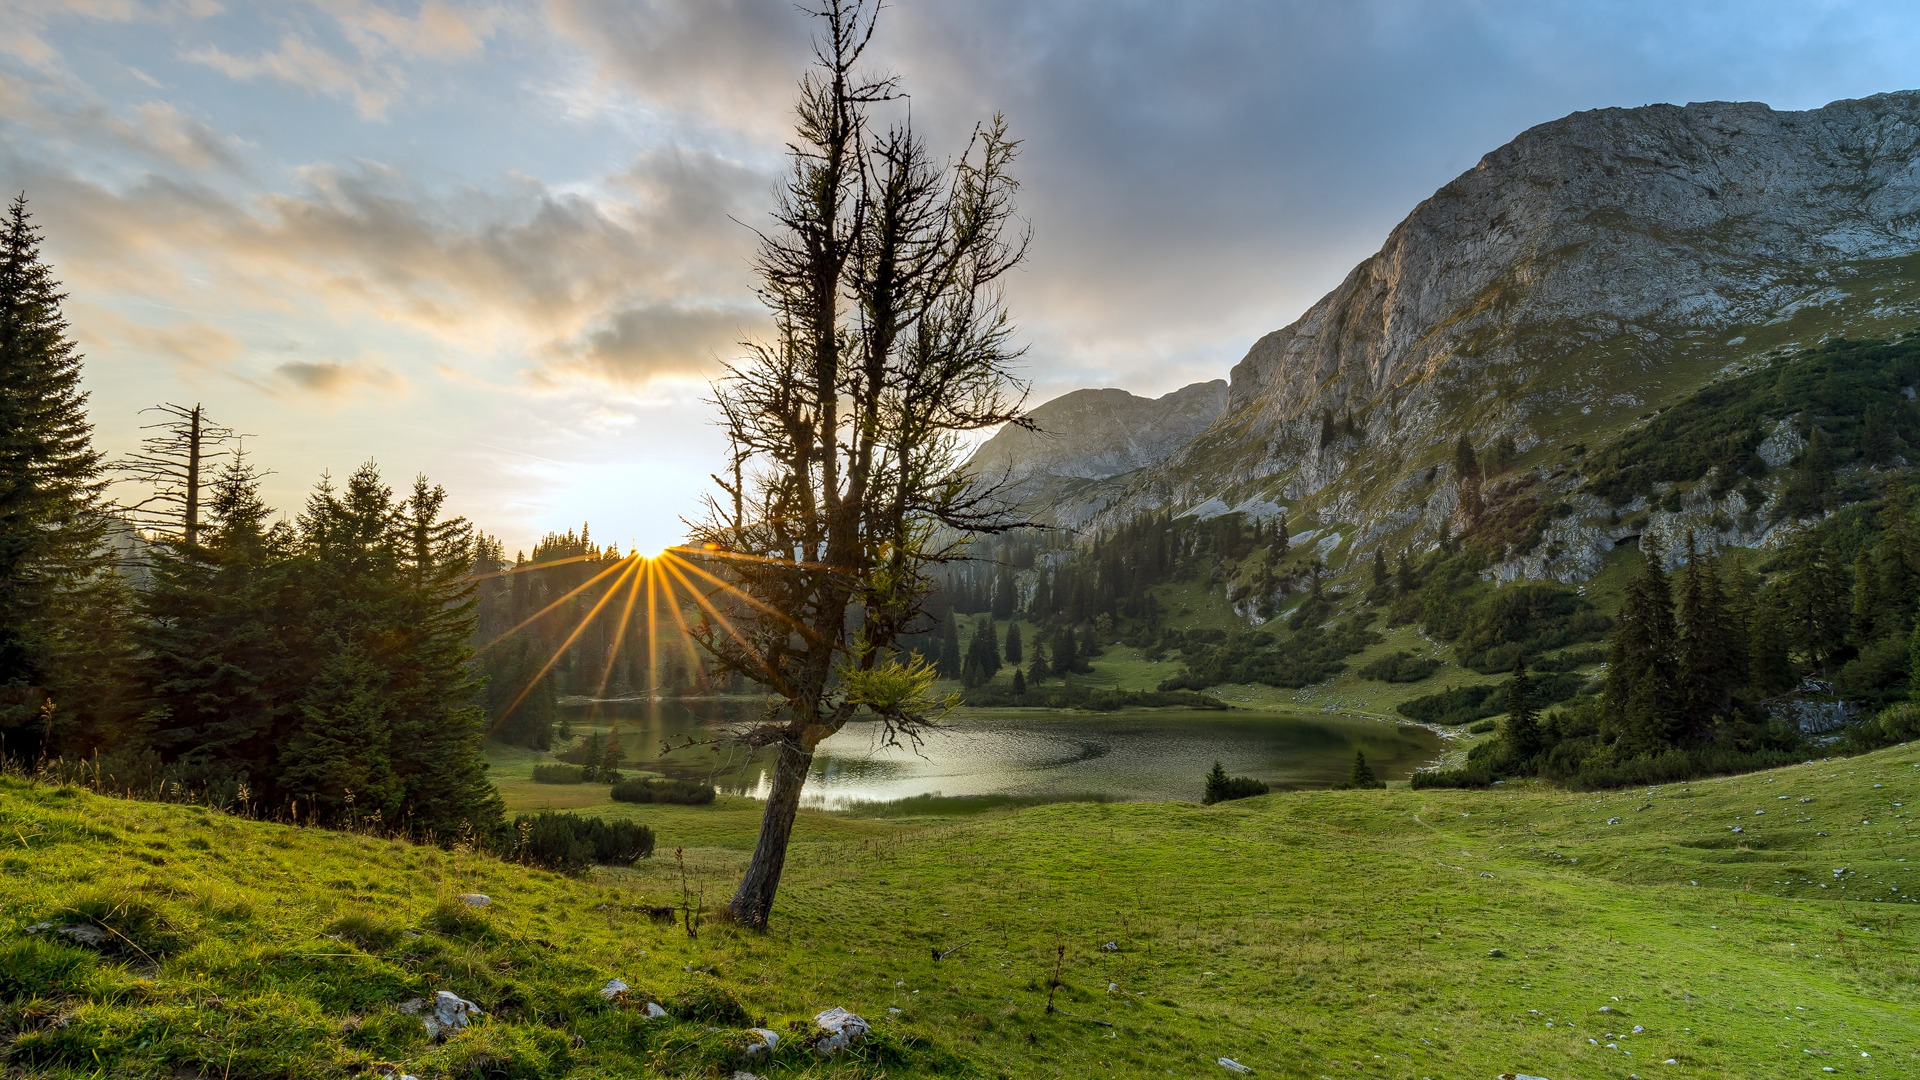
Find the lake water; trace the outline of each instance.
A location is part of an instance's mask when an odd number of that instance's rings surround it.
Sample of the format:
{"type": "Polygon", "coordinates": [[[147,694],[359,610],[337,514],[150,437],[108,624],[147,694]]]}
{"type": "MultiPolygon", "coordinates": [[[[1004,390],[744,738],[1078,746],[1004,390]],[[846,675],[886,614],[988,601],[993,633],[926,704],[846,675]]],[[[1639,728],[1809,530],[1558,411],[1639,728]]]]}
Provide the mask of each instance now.
{"type": "MultiPolygon", "coordinates": [[[[855,721],[823,743],[815,757],[805,796],[807,805],[830,808],[933,794],[948,796],[1093,796],[1121,800],[1198,800],[1206,773],[1218,759],[1231,775],[1253,776],[1279,788],[1327,786],[1345,780],[1356,750],[1362,750],[1381,778],[1398,779],[1440,755],[1441,739],[1425,729],[1329,714],[1186,710],[1145,710],[1102,713],[967,710],[952,717],[918,749],[880,746],[880,724],[855,721]]],[[[770,780],[770,752],[749,753],[742,748],[698,746],[662,753],[662,743],[715,738],[729,720],[755,714],[757,705],[737,702],[633,702],[570,706],[575,725],[613,726],[625,751],[625,767],[714,782],[724,792],[764,797],[770,780]]]]}

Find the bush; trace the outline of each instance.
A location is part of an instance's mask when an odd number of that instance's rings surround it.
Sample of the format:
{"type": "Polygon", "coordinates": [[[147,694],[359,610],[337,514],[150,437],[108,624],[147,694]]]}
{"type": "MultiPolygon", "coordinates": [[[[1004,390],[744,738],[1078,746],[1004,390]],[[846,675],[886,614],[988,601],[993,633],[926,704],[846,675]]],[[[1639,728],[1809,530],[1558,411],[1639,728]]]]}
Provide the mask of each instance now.
{"type": "Polygon", "coordinates": [[[1873,718],[1849,729],[1843,739],[1848,750],[1863,752],[1920,738],[1920,705],[1910,702],[1903,702],[1889,707],[1873,718]]]}
{"type": "Polygon", "coordinates": [[[633,803],[663,803],[689,805],[705,805],[715,802],[716,793],[713,784],[694,781],[661,777],[645,778],[636,777],[619,782],[612,787],[610,795],[614,801],[633,803]]]}
{"type": "Polygon", "coordinates": [[[587,782],[586,770],[582,766],[563,763],[543,763],[534,765],[532,772],[533,782],[547,784],[577,784],[587,782]]]}
{"type": "Polygon", "coordinates": [[[443,1076],[456,1080],[546,1080],[566,1075],[571,1065],[567,1037],[562,1033],[545,1028],[491,1021],[464,1029],[430,1055],[428,1068],[420,1070],[428,1075],[443,1076]]]}
{"type": "Polygon", "coordinates": [[[1205,805],[1266,794],[1270,790],[1267,784],[1256,779],[1244,777],[1229,777],[1225,774],[1222,763],[1216,761],[1206,780],[1202,803],[1205,805]]]}
{"type": "Polygon", "coordinates": [[[1357,672],[1362,678],[1393,683],[1409,683],[1421,681],[1429,677],[1441,666],[1439,661],[1431,658],[1417,657],[1408,652],[1401,651],[1366,664],[1357,672]]]}
{"type": "Polygon", "coordinates": [[[1494,781],[1490,771],[1480,764],[1472,764],[1464,768],[1416,771],[1410,778],[1411,787],[1415,789],[1434,788],[1486,788],[1494,781]]]}
{"type": "Polygon", "coordinates": [[[1496,725],[1492,719],[1484,719],[1473,723],[1465,729],[1471,734],[1483,734],[1495,731],[1496,725]]]}
{"type": "Polygon", "coordinates": [[[516,853],[522,862],[568,873],[579,873],[592,864],[625,866],[652,855],[655,840],[651,829],[637,823],[586,818],[575,814],[544,811],[533,816],[521,815],[514,820],[514,834],[521,839],[516,853]]]}

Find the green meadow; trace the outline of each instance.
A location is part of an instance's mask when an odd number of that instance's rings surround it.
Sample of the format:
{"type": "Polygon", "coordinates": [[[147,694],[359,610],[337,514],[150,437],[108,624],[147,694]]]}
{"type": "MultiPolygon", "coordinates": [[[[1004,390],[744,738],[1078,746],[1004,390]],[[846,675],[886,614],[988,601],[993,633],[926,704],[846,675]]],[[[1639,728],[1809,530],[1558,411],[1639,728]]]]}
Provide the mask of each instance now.
{"type": "Polygon", "coordinates": [[[749,1024],[787,1034],[773,1057],[747,1066],[761,1076],[1231,1076],[1221,1057],[1273,1077],[1665,1077],[1910,1076],[1920,1072],[1920,867],[1919,744],[1752,775],[1592,795],[1518,784],[1484,791],[1297,791],[1220,805],[1079,803],[1000,808],[922,801],[897,813],[803,814],[770,934],[742,933],[714,918],[753,842],[758,804],[724,796],[712,806],[582,807],[647,822],[660,846],[640,867],[569,878],[475,854],[247,820],[198,807],[119,800],[15,777],[0,783],[0,1018],[10,1075],[62,1077],[522,1077],[731,1076],[749,1024]],[[808,1017],[839,1004],[873,1021],[874,1035],[857,1052],[822,1061],[798,1043],[808,1017]],[[397,1005],[444,988],[478,1003],[488,1017],[438,1046],[397,1005]],[[677,1015],[653,1022],[596,992],[616,976],[677,1015]],[[63,943],[39,923],[104,926],[113,937],[93,949],[63,943]],[[477,891],[493,902],[477,909],[454,898],[477,891]]]}

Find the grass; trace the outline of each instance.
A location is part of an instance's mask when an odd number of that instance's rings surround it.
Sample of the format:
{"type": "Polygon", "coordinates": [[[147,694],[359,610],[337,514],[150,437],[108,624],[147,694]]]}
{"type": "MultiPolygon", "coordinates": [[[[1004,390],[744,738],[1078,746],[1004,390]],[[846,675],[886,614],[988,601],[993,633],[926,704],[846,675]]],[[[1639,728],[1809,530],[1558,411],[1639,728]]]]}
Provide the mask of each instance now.
{"type": "Polygon", "coordinates": [[[1555,1077],[1914,1075],[1920,1014],[1920,865],[1905,861],[1919,839],[1920,743],[1873,754],[1688,785],[1588,795],[1518,784],[1483,791],[1295,792],[1224,804],[1072,804],[905,818],[804,814],[770,935],[750,935],[710,921],[696,940],[642,912],[700,893],[709,909],[730,887],[753,836],[747,806],[633,806],[682,856],[574,880],[485,858],[0,779],[0,1020],[15,1073],[39,1076],[336,1076],[398,1068],[422,1077],[725,1075],[734,1067],[735,1029],[698,1020],[645,1023],[593,993],[614,975],[667,1001],[737,1002],[774,1028],[841,1004],[876,1022],[870,1061],[818,1062],[786,1043],[765,1076],[1211,1076],[1224,1055],[1272,1076],[1456,1077],[1518,1072],[1555,1077]],[[471,1034],[431,1047],[395,1006],[443,987],[476,1001],[491,1017],[471,1034]],[[99,917],[166,945],[153,957],[50,943],[27,926],[99,917]],[[495,903],[475,914],[446,904],[458,892],[486,892],[495,903]]]}

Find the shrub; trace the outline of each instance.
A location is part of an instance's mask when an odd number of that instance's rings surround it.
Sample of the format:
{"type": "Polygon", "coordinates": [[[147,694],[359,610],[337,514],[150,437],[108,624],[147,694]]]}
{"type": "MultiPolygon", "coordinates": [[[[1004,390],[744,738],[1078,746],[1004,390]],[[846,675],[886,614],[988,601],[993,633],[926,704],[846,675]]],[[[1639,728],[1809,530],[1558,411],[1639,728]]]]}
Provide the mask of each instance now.
{"type": "Polygon", "coordinates": [[[1496,725],[1492,719],[1484,719],[1473,723],[1465,729],[1469,734],[1483,734],[1495,731],[1496,725]]]}
{"type": "Polygon", "coordinates": [[[582,766],[563,763],[544,763],[533,766],[532,777],[534,782],[546,784],[579,784],[587,781],[586,771],[582,766]]]}
{"type": "Polygon", "coordinates": [[[1489,786],[1493,779],[1490,771],[1477,763],[1458,769],[1424,770],[1413,773],[1409,780],[1413,789],[1433,788],[1484,788],[1489,786]]]}
{"type": "Polygon", "coordinates": [[[1222,763],[1216,761],[1206,780],[1202,803],[1205,805],[1266,794],[1270,790],[1267,784],[1254,778],[1242,777],[1230,777],[1225,774],[1222,763]]]}
{"type": "Polygon", "coordinates": [[[710,783],[662,777],[643,778],[638,777],[620,781],[612,787],[610,794],[613,800],[630,803],[664,803],[688,805],[704,805],[713,803],[716,795],[714,786],[710,783]]]}
{"type": "Polygon", "coordinates": [[[1910,702],[1903,702],[1889,707],[1873,718],[1849,729],[1844,740],[1848,749],[1862,752],[1913,740],[1920,737],[1920,706],[1910,702]]]}
{"type": "Polygon", "coordinates": [[[1429,677],[1441,666],[1439,661],[1428,657],[1417,657],[1408,652],[1401,651],[1373,661],[1361,667],[1357,672],[1362,678],[1393,683],[1409,683],[1421,681],[1429,677]]]}
{"type": "Polygon", "coordinates": [[[521,815],[514,820],[514,834],[522,839],[516,853],[522,862],[568,873],[579,873],[592,864],[626,866],[651,855],[654,847],[654,835],[650,829],[636,823],[585,818],[573,813],[542,812],[533,816],[521,815]]]}

